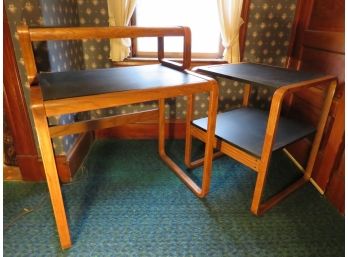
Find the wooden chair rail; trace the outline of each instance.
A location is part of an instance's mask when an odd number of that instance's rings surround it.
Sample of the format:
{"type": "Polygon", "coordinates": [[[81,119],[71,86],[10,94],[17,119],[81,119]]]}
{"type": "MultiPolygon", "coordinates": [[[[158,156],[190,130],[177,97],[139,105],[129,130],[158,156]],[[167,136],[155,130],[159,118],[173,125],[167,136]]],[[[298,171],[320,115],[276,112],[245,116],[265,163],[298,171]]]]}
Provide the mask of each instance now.
{"type": "MultiPolygon", "coordinates": [[[[120,38],[154,37],[177,36],[184,36],[187,32],[185,27],[137,27],[131,26],[123,27],[75,27],[61,28],[57,27],[35,28],[28,28],[31,40],[32,41],[61,40],[95,39],[120,38]]],[[[18,33],[25,32],[25,26],[21,25],[18,29],[18,33]]]]}

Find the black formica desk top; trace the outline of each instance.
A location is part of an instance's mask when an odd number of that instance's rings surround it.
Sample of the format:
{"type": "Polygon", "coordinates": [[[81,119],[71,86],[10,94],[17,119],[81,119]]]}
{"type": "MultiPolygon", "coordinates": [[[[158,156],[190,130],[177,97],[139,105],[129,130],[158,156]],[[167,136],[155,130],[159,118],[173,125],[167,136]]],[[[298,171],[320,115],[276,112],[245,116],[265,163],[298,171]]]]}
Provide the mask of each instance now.
{"type": "Polygon", "coordinates": [[[39,73],[38,78],[44,100],[50,100],[84,96],[88,96],[106,93],[136,90],[140,90],[176,86],[180,85],[207,82],[205,80],[195,76],[169,68],[159,64],[154,65],[145,65],[141,66],[125,67],[103,69],[59,72],[39,73]]]}

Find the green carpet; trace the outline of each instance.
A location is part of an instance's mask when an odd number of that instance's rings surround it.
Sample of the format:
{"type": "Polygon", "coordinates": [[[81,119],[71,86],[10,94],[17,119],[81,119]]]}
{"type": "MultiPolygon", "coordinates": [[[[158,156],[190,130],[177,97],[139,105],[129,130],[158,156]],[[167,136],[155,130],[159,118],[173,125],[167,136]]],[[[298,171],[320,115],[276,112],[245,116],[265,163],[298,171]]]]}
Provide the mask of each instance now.
{"type": "MultiPolygon", "coordinates": [[[[344,256],[344,219],[310,183],[294,193],[262,217],[256,217],[249,212],[256,175],[254,172],[226,157],[214,161],[210,194],[203,200],[196,197],[180,181],[159,158],[157,152],[157,141],[104,140],[96,142],[72,183],[62,187],[74,247],[61,251],[45,183],[4,182],[4,256],[12,257],[17,256],[162,256],[198,257],[249,256],[268,257],[303,256],[344,256]],[[28,213],[24,214],[24,207],[28,213]]],[[[274,155],[271,163],[270,178],[267,184],[267,196],[288,184],[299,175],[295,168],[280,151],[274,155]]],[[[182,141],[170,141],[167,145],[168,151],[173,158],[182,162],[184,145],[182,141]]],[[[201,169],[197,169],[189,173],[193,178],[200,182],[201,169]]],[[[193,151],[198,155],[202,152],[202,147],[197,142],[193,151]]]]}

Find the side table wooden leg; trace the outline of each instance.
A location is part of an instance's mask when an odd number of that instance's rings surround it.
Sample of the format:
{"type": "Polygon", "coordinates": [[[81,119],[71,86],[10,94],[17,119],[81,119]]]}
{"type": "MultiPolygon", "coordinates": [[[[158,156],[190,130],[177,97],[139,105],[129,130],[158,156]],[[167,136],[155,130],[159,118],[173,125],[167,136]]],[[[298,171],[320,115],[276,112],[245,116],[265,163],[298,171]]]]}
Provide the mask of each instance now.
{"type": "Polygon", "coordinates": [[[267,163],[260,163],[260,167],[258,172],[255,186],[254,193],[252,200],[251,208],[251,212],[256,215],[260,215],[261,213],[261,202],[265,184],[267,175],[268,167],[268,161],[265,162],[267,163]]]}
{"type": "Polygon", "coordinates": [[[185,164],[188,168],[192,168],[191,162],[192,154],[192,141],[191,128],[191,124],[193,117],[192,118],[193,108],[193,95],[188,95],[190,96],[187,96],[186,120],[185,143],[185,156],[184,160],[185,164]]]}
{"type": "Polygon", "coordinates": [[[329,89],[328,87],[327,91],[325,101],[324,101],[321,114],[320,119],[317,126],[317,131],[314,139],[313,142],[308,161],[306,166],[305,173],[304,175],[306,180],[309,180],[311,177],[316,158],[317,158],[317,153],[318,153],[321,141],[324,131],[327,120],[334,95],[337,84],[337,83],[336,79],[330,83],[329,89]]]}
{"type": "Polygon", "coordinates": [[[243,101],[242,105],[245,107],[248,107],[250,94],[251,94],[251,85],[249,84],[245,84],[244,89],[243,97],[243,101]]]}
{"type": "Polygon", "coordinates": [[[61,247],[64,249],[71,247],[71,242],[69,230],[62,195],[58,176],[55,161],[51,140],[48,127],[47,119],[44,108],[41,93],[39,88],[31,88],[31,93],[32,111],[38,139],[39,145],[40,150],[45,172],[48,187],[54,214],[55,219],[58,231],[61,247]]]}
{"type": "Polygon", "coordinates": [[[159,154],[160,156],[164,156],[166,155],[165,148],[165,99],[159,99],[158,105],[159,111],[159,135],[158,144],[159,154]]]}
{"type": "Polygon", "coordinates": [[[202,183],[202,195],[205,196],[209,191],[212,166],[213,156],[213,149],[215,137],[215,133],[216,121],[218,106],[218,86],[216,81],[212,81],[212,90],[210,91],[209,98],[208,120],[207,127],[206,141],[205,145],[204,160],[203,172],[202,183]]]}
{"type": "Polygon", "coordinates": [[[277,131],[277,129],[280,113],[282,101],[286,91],[280,90],[276,90],[273,96],[266,129],[264,142],[261,155],[261,160],[260,165],[258,169],[258,173],[253,196],[251,208],[251,212],[256,215],[260,215],[262,213],[261,202],[265,184],[270,160],[272,152],[272,148],[273,144],[277,131]]]}
{"type": "MultiPolygon", "coordinates": [[[[193,125],[191,123],[193,119],[193,105],[194,107],[193,99],[194,99],[192,95],[188,97],[187,107],[186,120],[186,127],[185,148],[185,164],[189,169],[193,169],[203,165],[204,163],[204,157],[201,158],[196,160],[192,161],[192,140],[193,138],[192,133],[192,129],[191,129],[193,125]]],[[[223,156],[224,154],[220,151],[213,153],[213,160],[214,160],[223,156]]],[[[218,143],[217,145],[216,140],[214,137],[213,141],[214,147],[215,147],[219,149],[218,143]]]]}
{"type": "Polygon", "coordinates": [[[211,84],[208,114],[208,124],[206,138],[204,161],[202,184],[201,187],[196,184],[165,152],[165,131],[164,126],[165,122],[164,109],[164,99],[159,99],[159,154],[162,159],[172,170],[193,192],[197,196],[202,198],[208,193],[210,184],[210,178],[212,165],[213,151],[213,146],[214,140],[216,119],[218,102],[218,89],[216,81],[210,81],[211,84]]]}

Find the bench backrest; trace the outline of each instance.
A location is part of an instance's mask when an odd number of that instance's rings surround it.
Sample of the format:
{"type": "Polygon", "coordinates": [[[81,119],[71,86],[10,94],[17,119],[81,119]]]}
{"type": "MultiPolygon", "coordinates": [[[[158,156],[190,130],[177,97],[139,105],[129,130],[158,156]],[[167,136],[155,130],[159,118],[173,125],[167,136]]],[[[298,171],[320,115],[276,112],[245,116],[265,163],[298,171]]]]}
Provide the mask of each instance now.
{"type": "Polygon", "coordinates": [[[137,27],[133,26],[115,27],[75,27],[57,28],[53,27],[39,28],[30,28],[26,25],[19,25],[17,28],[18,35],[28,79],[30,85],[34,84],[37,73],[37,69],[32,44],[32,42],[37,41],[62,40],[102,39],[121,38],[156,37],[158,42],[157,53],[159,62],[174,69],[184,70],[189,68],[191,63],[191,33],[189,27],[137,27]],[[164,59],[164,37],[172,37],[175,36],[179,36],[183,37],[183,58],[182,63],[179,63],[164,59]]]}

